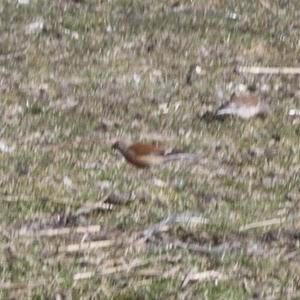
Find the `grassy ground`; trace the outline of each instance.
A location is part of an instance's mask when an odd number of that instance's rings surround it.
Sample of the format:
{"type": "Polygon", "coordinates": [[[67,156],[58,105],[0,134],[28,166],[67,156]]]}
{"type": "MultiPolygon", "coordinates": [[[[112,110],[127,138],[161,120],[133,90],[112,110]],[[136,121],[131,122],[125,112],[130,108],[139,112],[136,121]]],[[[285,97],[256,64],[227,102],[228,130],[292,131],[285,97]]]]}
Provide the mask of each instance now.
{"type": "Polygon", "coordinates": [[[300,157],[299,142],[300,128],[297,122],[287,118],[289,108],[300,108],[300,77],[239,74],[235,70],[237,66],[250,65],[299,67],[300,5],[299,0],[283,1],[226,1],[216,0],[202,1],[82,0],[30,1],[26,4],[3,0],[0,4],[0,70],[1,152],[0,175],[1,299],[94,299],[300,299],[299,258],[300,157]],[[112,141],[118,138],[128,140],[156,141],[201,154],[203,158],[199,164],[180,163],[170,164],[147,171],[138,170],[126,164],[121,156],[109,149],[112,141]],[[242,85],[251,86],[271,100],[272,114],[267,119],[208,121],[200,117],[208,111],[213,111],[230,96],[231,92],[242,85]],[[198,222],[204,217],[208,224],[193,224],[182,221],[166,226],[152,227],[170,216],[183,218],[192,213],[198,222]],[[244,225],[272,219],[272,225],[252,229],[244,225]],[[83,209],[98,204],[98,209],[83,209]]]}

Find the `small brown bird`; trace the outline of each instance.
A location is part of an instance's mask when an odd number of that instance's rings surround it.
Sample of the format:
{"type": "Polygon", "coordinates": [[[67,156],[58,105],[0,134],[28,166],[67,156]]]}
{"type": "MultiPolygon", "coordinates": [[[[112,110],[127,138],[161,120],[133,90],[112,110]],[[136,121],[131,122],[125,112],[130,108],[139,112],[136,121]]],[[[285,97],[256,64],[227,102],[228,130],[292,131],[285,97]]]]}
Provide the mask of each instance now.
{"type": "Polygon", "coordinates": [[[269,105],[259,97],[255,94],[245,93],[237,94],[233,93],[229,102],[226,103],[219,108],[217,112],[217,116],[226,115],[236,115],[244,119],[248,119],[255,116],[264,116],[269,113],[269,105]]]}
{"type": "Polygon", "coordinates": [[[148,168],[157,165],[176,160],[195,160],[200,157],[196,154],[191,154],[169,149],[166,149],[160,146],[156,146],[151,144],[136,143],[128,146],[125,142],[118,141],[113,144],[112,148],[117,150],[121,152],[121,153],[125,158],[128,162],[139,168],[148,168]]]}

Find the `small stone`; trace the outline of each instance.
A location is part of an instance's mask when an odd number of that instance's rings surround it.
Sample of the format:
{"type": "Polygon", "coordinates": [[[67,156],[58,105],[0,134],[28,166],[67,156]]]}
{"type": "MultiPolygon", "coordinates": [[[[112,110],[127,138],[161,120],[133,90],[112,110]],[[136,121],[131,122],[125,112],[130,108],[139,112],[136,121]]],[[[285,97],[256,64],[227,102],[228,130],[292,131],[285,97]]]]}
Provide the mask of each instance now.
{"type": "Polygon", "coordinates": [[[247,85],[241,84],[240,84],[236,86],[236,91],[239,92],[246,92],[248,88],[247,85]]]}
{"type": "Polygon", "coordinates": [[[7,141],[1,140],[0,141],[0,151],[6,153],[12,153],[15,149],[15,147],[14,146],[10,146],[5,142],[7,141]]]}
{"type": "Polygon", "coordinates": [[[158,187],[162,188],[167,187],[167,183],[157,178],[154,178],[153,180],[153,184],[158,187]]]}
{"type": "Polygon", "coordinates": [[[234,20],[236,20],[238,17],[237,13],[233,12],[229,12],[226,17],[229,19],[234,20]]]}
{"type": "Polygon", "coordinates": [[[109,24],[106,28],[106,32],[109,33],[111,33],[113,30],[112,26],[110,25],[109,24]]]}
{"type": "Polygon", "coordinates": [[[39,33],[43,31],[45,27],[45,23],[43,19],[41,18],[40,18],[26,26],[25,31],[26,34],[32,34],[39,33]]]}
{"type": "Polygon", "coordinates": [[[270,86],[267,84],[263,84],[260,89],[262,93],[263,92],[269,92],[270,90],[270,86]]]}
{"type": "Polygon", "coordinates": [[[77,40],[79,39],[79,35],[78,32],[69,30],[70,29],[65,29],[64,31],[66,35],[68,35],[72,38],[77,40]]]}
{"type": "Polygon", "coordinates": [[[195,72],[199,75],[203,73],[203,71],[201,67],[197,65],[195,69],[195,72]]]}
{"type": "Polygon", "coordinates": [[[73,186],[72,180],[68,177],[66,175],[63,179],[63,183],[65,187],[70,188],[74,187],[73,186]]]}
{"type": "Polygon", "coordinates": [[[135,73],[133,75],[133,79],[136,85],[140,85],[139,84],[141,80],[141,76],[139,74],[135,73]]]}
{"type": "Polygon", "coordinates": [[[300,110],[296,109],[290,109],[288,114],[290,115],[288,116],[299,117],[300,117],[300,110]]]}
{"type": "Polygon", "coordinates": [[[28,5],[30,1],[31,0],[18,0],[18,4],[24,5],[28,5]]]}
{"type": "Polygon", "coordinates": [[[168,103],[163,103],[159,105],[159,110],[160,114],[168,114],[169,110],[168,105],[168,103]]]}
{"type": "Polygon", "coordinates": [[[96,187],[100,189],[101,190],[105,190],[103,191],[107,190],[112,187],[112,182],[108,180],[101,180],[103,181],[99,181],[96,183],[96,187]]]}

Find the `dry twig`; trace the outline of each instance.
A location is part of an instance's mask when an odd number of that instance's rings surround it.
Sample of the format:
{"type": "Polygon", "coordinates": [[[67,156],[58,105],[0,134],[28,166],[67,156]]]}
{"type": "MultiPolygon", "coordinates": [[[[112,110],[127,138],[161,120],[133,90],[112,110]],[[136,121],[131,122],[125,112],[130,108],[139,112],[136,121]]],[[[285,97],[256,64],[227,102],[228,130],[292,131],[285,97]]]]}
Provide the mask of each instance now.
{"type": "Polygon", "coordinates": [[[49,237],[65,235],[72,234],[70,233],[77,234],[81,234],[96,233],[100,231],[101,227],[102,226],[96,225],[92,225],[88,226],[81,226],[73,228],[71,227],[67,227],[52,229],[53,228],[36,231],[24,232],[21,231],[18,235],[18,236],[31,237],[31,236],[38,237],[49,237]]]}
{"type": "Polygon", "coordinates": [[[13,282],[0,282],[0,290],[8,290],[25,289],[32,289],[43,285],[43,283],[39,282],[21,283],[20,281],[19,283],[13,282]]]}
{"type": "Polygon", "coordinates": [[[284,67],[254,67],[256,66],[249,67],[245,66],[241,66],[236,68],[236,71],[240,73],[260,74],[279,75],[299,75],[300,73],[300,68],[284,67]]]}
{"type": "Polygon", "coordinates": [[[59,252],[64,252],[71,253],[84,251],[89,250],[87,251],[91,250],[103,248],[106,248],[117,244],[117,242],[113,240],[101,240],[99,241],[88,242],[86,243],[72,244],[65,246],[63,246],[59,248],[59,252]]]}
{"type": "Polygon", "coordinates": [[[258,228],[263,227],[275,225],[279,225],[283,223],[284,221],[284,219],[280,218],[274,218],[274,219],[259,221],[260,222],[255,222],[247,224],[241,227],[240,228],[239,230],[240,232],[258,228]]]}

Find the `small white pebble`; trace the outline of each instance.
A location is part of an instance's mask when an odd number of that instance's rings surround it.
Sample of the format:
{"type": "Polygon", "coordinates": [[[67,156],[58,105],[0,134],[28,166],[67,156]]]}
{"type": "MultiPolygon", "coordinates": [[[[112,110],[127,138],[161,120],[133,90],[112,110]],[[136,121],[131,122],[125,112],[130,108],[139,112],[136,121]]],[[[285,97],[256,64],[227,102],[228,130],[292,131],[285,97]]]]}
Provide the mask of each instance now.
{"type": "Polygon", "coordinates": [[[157,69],[155,69],[154,71],[153,69],[152,75],[156,77],[161,77],[162,75],[162,74],[161,70],[157,69]]]}
{"type": "Polygon", "coordinates": [[[270,86],[267,84],[263,84],[260,89],[262,92],[269,92],[270,90],[270,86]]]}
{"type": "Polygon", "coordinates": [[[163,188],[163,187],[167,187],[167,183],[157,178],[154,178],[153,180],[153,184],[158,187],[163,188]]]}
{"type": "Polygon", "coordinates": [[[239,92],[246,92],[247,90],[247,86],[243,84],[240,84],[236,86],[236,91],[239,92]]]}
{"type": "Polygon", "coordinates": [[[109,24],[106,28],[106,32],[109,33],[111,33],[113,30],[112,26],[110,25],[109,24]]]}
{"type": "Polygon", "coordinates": [[[216,87],[216,95],[217,99],[218,99],[220,100],[225,98],[225,94],[223,89],[220,87],[216,87]]]}
{"type": "Polygon", "coordinates": [[[100,189],[101,190],[107,190],[111,188],[112,186],[112,182],[108,180],[104,180],[96,182],[96,187],[100,189]]]}
{"type": "Polygon", "coordinates": [[[133,75],[133,79],[136,85],[140,85],[139,84],[141,80],[141,76],[139,74],[135,73],[133,75]]]}
{"type": "Polygon", "coordinates": [[[288,114],[290,115],[288,116],[300,116],[300,110],[294,109],[290,109],[288,114]]]}
{"type": "Polygon", "coordinates": [[[199,76],[203,71],[201,67],[197,65],[195,69],[195,71],[199,76]]]}
{"type": "Polygon", "coordinates": [[[73,184],[71,179],[69,177],[65,176],[63,179],[63,183],[65,187],[70,188],[72,188],[73,184]]]}
{"type": "Polygon", "coordinates": [[[159,105],[159,112],[162,114],[168,114],[169,110],[168,105],[168,103],[163,103],[159,105]]]}
{"type": "Polygon", "coordinates": [[[233,12],[229,12],[226,17],[229,19],[234,20],[236,20],[238,17],[237,13],[233,12]]]}
{"type": "Polygon", "coordinates": [[[69,30],[70,29],[65,29],[64,32],[65,34],[71,36],[71,38],[78,40],[79,39],[79,35],[78,32],[69,30]]]}
{"type": "Polygon", "coordinates": [[[18,4],[24,5],[28,5],[30,1],[31,0],[18,0],[18,4]]]}
{"type": "Polygon", "coordinates": [[[10,146],[5,142],[7,141],[1,140],[0,141],[0,151],[6,153],[12,153],[15,149],[15,147],[11,146],[10,146]]]}
{"type": "Polygon", "coordinates": [[[35,21],[27,25],[25,29],[25,33],[28,34],[40,33],[44,28],[45,27],[45,23],[43,19],[41,18],[40,18],[35,21]]]}

